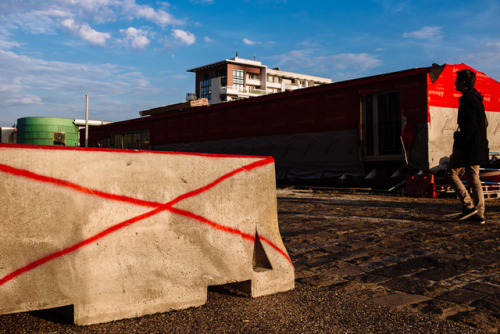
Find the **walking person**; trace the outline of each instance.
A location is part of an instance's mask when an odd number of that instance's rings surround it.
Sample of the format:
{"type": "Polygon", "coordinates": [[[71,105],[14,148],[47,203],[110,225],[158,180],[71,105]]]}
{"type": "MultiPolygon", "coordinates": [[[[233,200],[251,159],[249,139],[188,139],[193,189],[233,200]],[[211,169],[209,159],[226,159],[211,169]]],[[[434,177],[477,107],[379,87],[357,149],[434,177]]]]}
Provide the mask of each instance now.
{"type": "Polygon", "coordinates": [[[475,88],[475,73],[468,69],[457,71],[457,78],[455,84],[456,90],[463,94],[459,99],[458,118],[457,116],[458,129],[454,135],[453,151],[451,156],[446,174],[448,181],[455,191],[462,205],[462,213],[458,215],[457,220],[462,221],[466,220],[479,224],[485,224],[485,211],[484,196],[479,176],[480,165],[489,162],[489,152],[487,136],[487,121],[482,96],[475,88]],[[464,175],[472,193],[472,198],[460,179],[464,175]]]}

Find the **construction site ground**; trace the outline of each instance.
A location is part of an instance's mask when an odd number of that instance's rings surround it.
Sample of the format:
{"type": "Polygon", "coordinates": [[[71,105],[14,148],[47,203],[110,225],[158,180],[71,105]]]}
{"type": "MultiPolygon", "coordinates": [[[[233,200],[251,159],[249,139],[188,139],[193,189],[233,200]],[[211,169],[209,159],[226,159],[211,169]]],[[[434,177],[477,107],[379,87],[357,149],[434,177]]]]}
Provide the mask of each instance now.
{"type": "Polygon", "coordinates": [[[496,199],[487,200],[486,224],[480,226],[465,222],[455,222],[444,216],[461,210],[458,200],[454,198],[416,198],[381,194],[331,191],[324,189],[302,189],[286,188],[279,191],[279,214],[282,237],[296,265],[297,280],[308,285],[326,287],[339,293],[393,307],[408,309],[465,324],[487,331],[496,332],[500,329],[500,201],[496,199]]]}

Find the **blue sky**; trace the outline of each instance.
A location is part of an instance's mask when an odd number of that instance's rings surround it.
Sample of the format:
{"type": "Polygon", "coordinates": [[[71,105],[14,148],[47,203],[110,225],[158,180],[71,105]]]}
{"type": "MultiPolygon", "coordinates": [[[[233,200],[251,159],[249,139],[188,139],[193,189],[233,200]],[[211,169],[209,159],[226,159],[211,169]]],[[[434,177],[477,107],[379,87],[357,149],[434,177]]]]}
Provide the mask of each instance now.
{"type": "Polygon", "coordinates": [[[115,121],[139,117],[139,111],[184,101],[187,92],[194,92],[194,74],[185,70],[236,56],[249,59],[254,57],[269,67],[279,67],[283,70],[326,77],[339,81],[418,67],[425,67],[435,63],[466,63],[500,82],[500,2],[496,0],[463,1],[391,0],[355,1],[313,0],[309,1],[287,0],[182,0],[161,1],[115,0],[0,0],[0,126],[11,126],[21,117],[41,116],[79,118],[85,118],[85,94],[89,95],[89,119],[115,121]]]}

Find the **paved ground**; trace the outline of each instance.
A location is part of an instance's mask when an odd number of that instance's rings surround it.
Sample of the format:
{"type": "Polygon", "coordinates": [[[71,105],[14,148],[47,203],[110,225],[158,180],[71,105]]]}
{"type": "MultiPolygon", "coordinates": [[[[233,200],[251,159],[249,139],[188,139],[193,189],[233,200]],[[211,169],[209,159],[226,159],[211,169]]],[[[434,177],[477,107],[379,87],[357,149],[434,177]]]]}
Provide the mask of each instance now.
{"type": "Polygon", "coordinates": [[[455,199],[430,199],[362,194],[341,194],[332,192],[304,190],[280,190],[279,212],[282,236],[295,264],[298,282],[316,286],[326,286],[340,294],[348,294],[354,297],[384,305],[413,310],[497,333],[500,327],[500,200],[487,200],[487,224],[480,226],[464,223],[451,222],[442,216],[460,210],[455,199]]]}
{"type": "Polygon", "coordinates": [[[0,333],[134,333],[210,333],[284,333],[498,333],[500,325],[500,200],[487,200],[487,225],[481,226],[447,221],[443,216],[458,209],[457,201],[450,199],[427,199],[357,193],[350,194],[320,190],[280,189],[278,193],[278,208],[281,234],[296,268],[297,286],[294,291],[253,299],[235,295],[220,289],[210,289],[208,303],[201,307],[84,327],[79,327],[65,323],[51,312],[33,312],[0,316],[0,333]]]}

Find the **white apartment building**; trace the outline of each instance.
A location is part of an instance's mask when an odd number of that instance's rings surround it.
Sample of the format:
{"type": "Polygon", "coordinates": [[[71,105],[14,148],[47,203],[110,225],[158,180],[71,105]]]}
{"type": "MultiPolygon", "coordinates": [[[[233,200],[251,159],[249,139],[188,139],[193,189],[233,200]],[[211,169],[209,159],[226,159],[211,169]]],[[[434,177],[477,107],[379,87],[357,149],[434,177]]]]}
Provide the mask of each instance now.
{"type": "Polygon", "coordinates": [[[207,98],[211,104],[213,104],[252,97],[263,95],[295,90],[298,89],[332,83],[332,79],[283,71],[278,68],[270,69],[259,61],[240,58],[237,55],[235,58],[229,59],[187,70],[196,74],[196,98],[207,98]]]}

